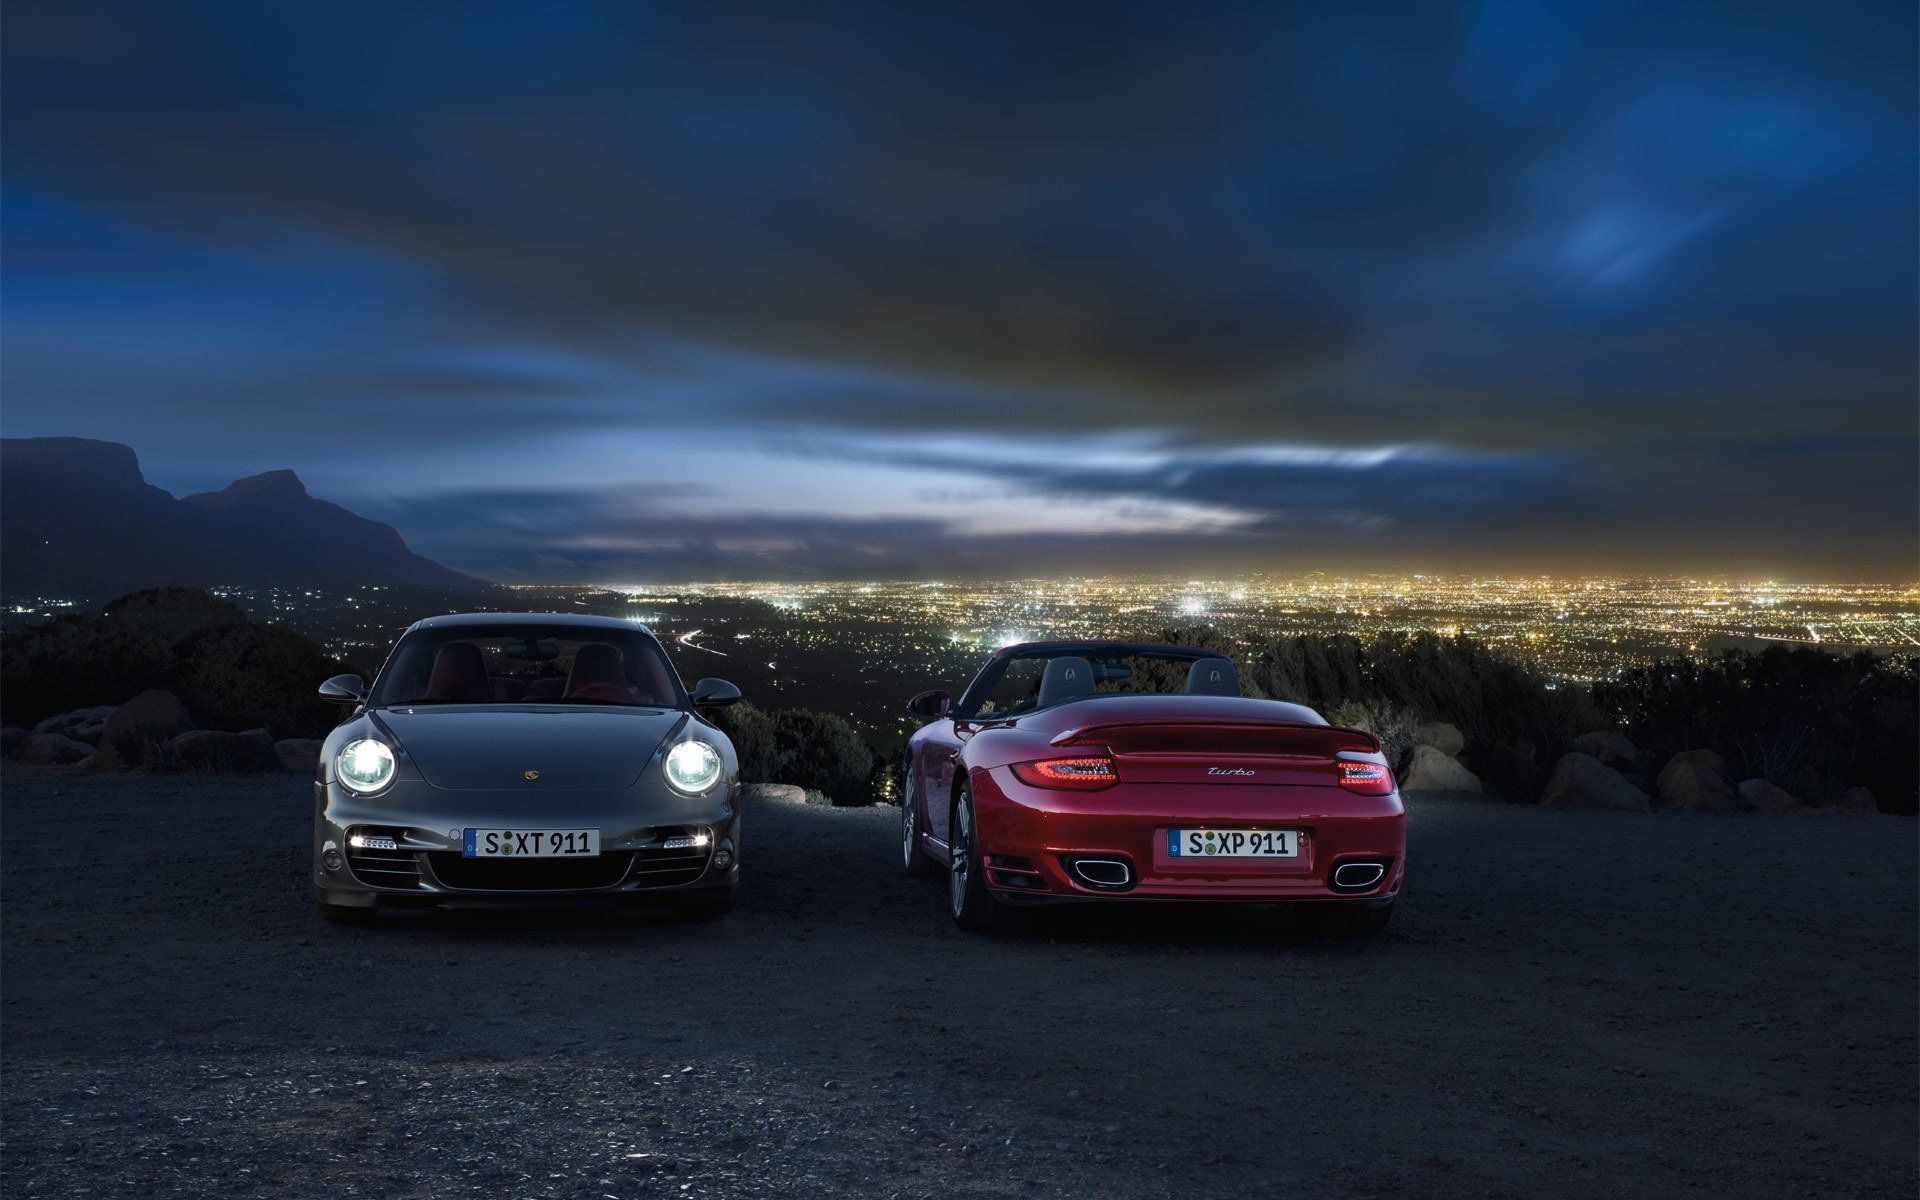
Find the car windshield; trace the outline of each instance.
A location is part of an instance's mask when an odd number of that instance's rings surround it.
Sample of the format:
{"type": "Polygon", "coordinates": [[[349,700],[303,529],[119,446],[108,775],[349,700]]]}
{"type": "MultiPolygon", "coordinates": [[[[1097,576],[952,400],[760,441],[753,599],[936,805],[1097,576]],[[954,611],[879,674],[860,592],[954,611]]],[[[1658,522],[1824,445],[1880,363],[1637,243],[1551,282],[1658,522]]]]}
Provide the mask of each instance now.
{"type": "Polygon", "coordinates": [[[376,681],[369,705],[526,703],[682,707],[685,694],[656,639],[640,629],[516,626],[453,626],[417,630],[403,637],[376,681]]]}
{"type": "Polygon", "coordinates": [[[1036,708],[1042,680],[1048,663],[1059,657],[1085,657],[1094,669],[1094,694],[1160,694],[1185,693],[1190,665],[1198,658],[1212,657],[1202,652],[1116,647],[1106,651],[1099,648],[1070,648],[1031,654],[1020,654],[997,660],[998,675],[990,679],[991,665],[963,700],[973,703],[972,711],[961,715],[990,718],[1015,716],[1036,708]]]}

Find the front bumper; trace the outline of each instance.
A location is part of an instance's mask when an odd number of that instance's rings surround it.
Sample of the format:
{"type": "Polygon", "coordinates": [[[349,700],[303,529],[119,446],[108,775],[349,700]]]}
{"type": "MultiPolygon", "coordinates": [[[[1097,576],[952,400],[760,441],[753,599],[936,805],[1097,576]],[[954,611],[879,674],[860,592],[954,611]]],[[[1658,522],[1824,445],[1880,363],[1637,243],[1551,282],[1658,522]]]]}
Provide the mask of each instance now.
{"type": "Polygon", "coordinates": [[[977,831],[989,889],[1004,902],[1022,904],[1150,899],[1253,902],[1318,900],[1385,905],[1401,891],[1406,873],[1405,812],[1397,794],[1378,797],[1356,795],[1336,787],[1209,784],[1122,784],[1094,793],[1037,789],[1023,784],[1004,767],[976,773],[972,779],[977,831]],[[1168,829],[1245,828],[1299,831],[1299,854],[1290,858],[1177,857],[1169,853],[1168,829]],[[1125,887],[1098,887],[1079,877],[1073,864],[1083,858],[1127,863],[1131,879],[1125,887]],[[1331,878],[1343,863],[1380,862],[1385,870],[1370,887],[1337,887],[1331,878]]]}
{"type": "Polygon", "coordinates": [[[313,861],[316,898],[339,907],[462,907],[566,901],[631,902],[689,892],[710,894],[738,886],[740,866],[738,785],[726,785],[703,797],[683,797],[661,785],[624,789],[616,793],[546,792],[533,807],[524,796],[507,797],[497,792],[458,793],[404,780],[376,798],[361,797],[336,784],[317,783],[313,861]],[[599,829],[600,854],[585,858],[476,859],[462,856],[463,830],[467,827],[599,829]],[[696,832],[706,834],[705,845],[684,845],[696,832]]]}

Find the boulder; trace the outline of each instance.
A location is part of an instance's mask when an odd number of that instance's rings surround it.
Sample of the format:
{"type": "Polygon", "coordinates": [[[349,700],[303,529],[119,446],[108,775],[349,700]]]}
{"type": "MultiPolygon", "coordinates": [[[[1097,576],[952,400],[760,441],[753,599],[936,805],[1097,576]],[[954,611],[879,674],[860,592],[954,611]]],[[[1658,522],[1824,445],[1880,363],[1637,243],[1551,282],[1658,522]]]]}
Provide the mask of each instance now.
{"type": "Polygon", "coordinates": [[[281,768],[292,771],[311,772],[315,770],[322,745],[322,739],[300,738],[290,738],[274,742],[274,748],[281,768]]]}
{"type": "Polygon", "coordinates": [[[1736,803],[1739,810],[1772,813],[1783,812],[1799,806],[1799,801],[1784,790],[1764,779],[1750,779],[1739,784],[1736,793],[1736,803]]]}
{"type": "Polygon", "coordinates": [[[19,727],[8,726],[0,728],[0,755],[11,755],[19,743],[25,738],[31,735],[32,731],[19,727]]]}
{"type": "Polygon", "coordinates": [[[13,757],[16,762],[32,764],[75,764],[93,754],[93,748],[85,743],[56,733],[31,733],[21,739],[14,749],[13,757]]]}
{"type": "Polygon", "coordinates": [[[101,734],[97,754],[101,769],[122,769],[139,766],[146,759],[148,748],[157,743],[169,743],[178,736],[193,729],[193,723],[183,704],[170,692],[151,688],[118,707],[108,719],[101,734]]]}
{"type": "Polygon", "coordinates": [[[1471,757],[1473,769],[1491,791],[1510,799],[1531,802],[1539,797],[1547,777],[1537,762],[1533,745],[1529,740],[1521,739],[1477,749],[1471,757]]]}
{"type": "Polygon", "coordinates": [[[1676,764],[1693,763],[1705,767],[1724,780],[1730,779],[1726,762],[1721,755],[1711,749],[1698,749],[1678,753],[1669,759],[1665,769],[1670,768],[1676,764]]]}
{"type": "Polygon", "coordinates": [[[1574,739],[1574,746],[1582,752],[1590,755],[1609,767],[1630,770],[1640,766],[1641,756],[1639,750],[1623,735],[1615,731],[1604,730],[1582,734],[1574,739]]]}
{"type": "Polygon", "coordinates": [[[748,786],[747,793],[751,798],[760,800],[803,805],[809,801],[806,790],[798,785],[784,784],[757,784],[748,786]]]}
{"type": "Polygon", "coordinates": [[[1650,811],[1650,798],[1626,778],[1590,754],[1570,751],[1559,759],[1540,799],[1540,805],[1550,808],[1595,808],[1650,811]]]}
{"type": "MultiPolygon", "coordinates": [[[[1676,755],[1662,771],[1655,782],[1655,790],[1663,806],[1679,810],[1722,813],[1735,811],[1737,802],[1735,792],[1720,773],[1715,771],[1710,763],[1701,758],[1676,755]]],[[[1696,756],[1712,752],[1690,752],[1696,756]]]]}
{"type": "Polygon", "coordinates": [[[1433,722],[1419,726],[1414,732],[1414,740],[1417,745],[1432,748],[1449,757],[1458,757],[1465,744],[1464,734],[1454,725],[1446,722],[1433,722]]]}
{"type": "Polygon", "coordinates": [[[273,743],[262,730],[240,733],[206,730],[192,730],[174,737],[170,743],[174,759],[182,766],[208,771],[237,772],[281,769],[273,743]]]}
{"type": "Polygon", "coordinates": [[[46,718],[34,726],[34,733],[54,733],[93,745],[98,743],[107,721],[115,711],[115,706],[95,706],[71,711],[46,718]]]}
{"type": "Polygon", "coordinates": [[[1827,806],[1845,811],[1874,812],[1879,811],[1876,799],[1871,791],[1864,787],[1854,787],[1847,790],[1829,802],[1827,806]]]}
{"type": "Polygon", "coordinates": [[[1442,748],[1429,744],[1422,744],[1415,747],[1408,765],[1398,782],[1402,791],[1460,791],[1480,793],[1484,790],[1481,780],[1442,748]]]}

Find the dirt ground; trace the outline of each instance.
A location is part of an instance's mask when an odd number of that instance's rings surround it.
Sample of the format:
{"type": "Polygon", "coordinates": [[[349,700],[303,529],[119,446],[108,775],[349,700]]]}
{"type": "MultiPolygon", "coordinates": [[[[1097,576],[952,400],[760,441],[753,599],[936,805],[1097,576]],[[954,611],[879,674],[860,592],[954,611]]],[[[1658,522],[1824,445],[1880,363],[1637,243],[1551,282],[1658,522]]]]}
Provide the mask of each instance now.
{"type": "Polygon", "coordinates": [[[1280,912],[1191,906],[1061,911],[1020,936],[965,936],[947,922],[939,883],[903,879],[894,864],[897,812],[751,804],[746,819],[747,886],[736,914],[710,923],[598,910],[405,914],[368,929],[323,926],[308,903],[309,784],[303,778],[119,777],[12,768],[0,783],[4,1184],[7,1196],[616,1197],[644,1196],[1103,1197],[1912,1197],[1916,1188],[1916,823],[1861,814],[1784,818],[1548,811],[1462,798],[1412,800],[1410,885],[1388,934],[1364,944],[1307,939],[1280,912]]]}

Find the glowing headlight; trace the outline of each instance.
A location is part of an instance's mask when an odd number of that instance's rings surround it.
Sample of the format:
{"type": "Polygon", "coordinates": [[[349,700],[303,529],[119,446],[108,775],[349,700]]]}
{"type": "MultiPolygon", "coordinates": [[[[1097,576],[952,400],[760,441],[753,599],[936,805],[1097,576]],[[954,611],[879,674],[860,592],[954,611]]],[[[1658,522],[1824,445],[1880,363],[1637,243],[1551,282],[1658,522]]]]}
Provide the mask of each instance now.
{"type": "Polygon", "coordinates": [[[697,794],[705,791],[717,781],[721,770],[720,756],[714,748],[703,741],[689,740],[677,744],[669,750],[664,763],[667,780],[676,789],[689,794],[697,794]]]}
{"type": "Polygon", "coordinates": [[[395,761],[392,751],[382,742],[371,739],[360,739],[349,743],[341,750],[336,761],[336,774],[343,784],[357,792],[371,792],[385,786],[394,775],[395,761]]]}

